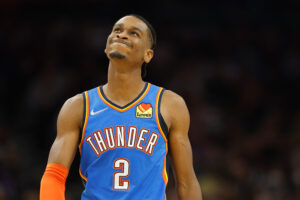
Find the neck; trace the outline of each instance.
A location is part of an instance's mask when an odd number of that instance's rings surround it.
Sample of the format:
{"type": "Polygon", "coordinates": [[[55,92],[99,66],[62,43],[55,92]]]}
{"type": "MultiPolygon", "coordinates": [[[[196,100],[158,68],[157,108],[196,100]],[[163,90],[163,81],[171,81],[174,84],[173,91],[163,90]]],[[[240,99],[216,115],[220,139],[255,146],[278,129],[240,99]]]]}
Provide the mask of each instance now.
{"type": "Polygon", "coordinates": [[[107,97],[111,100],[119,105],[125,105],[135,98],[142,90],[144,88],[145,84],[141,77],[141,67],[139,66],[131,66],[127,65],[124,63],[117,63],[111,62],[109,63],[108,74],[108,80],[107,84],[103,87],[103,89],[107,97]]]}

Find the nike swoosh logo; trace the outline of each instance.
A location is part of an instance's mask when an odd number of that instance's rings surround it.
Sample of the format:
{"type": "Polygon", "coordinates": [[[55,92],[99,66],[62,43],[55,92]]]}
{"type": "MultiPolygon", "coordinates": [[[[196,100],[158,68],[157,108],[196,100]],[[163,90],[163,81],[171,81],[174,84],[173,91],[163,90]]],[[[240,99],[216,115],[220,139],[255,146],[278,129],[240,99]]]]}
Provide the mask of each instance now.
{"type": "Polygon", "coordinates": [[[95,112],[94,113],[94,109],[91,110],[90,115],[92,115],[93,116],[98,114],[108,109],[108,107],[105,108],[100,110],[99,110],[95,112]]]}

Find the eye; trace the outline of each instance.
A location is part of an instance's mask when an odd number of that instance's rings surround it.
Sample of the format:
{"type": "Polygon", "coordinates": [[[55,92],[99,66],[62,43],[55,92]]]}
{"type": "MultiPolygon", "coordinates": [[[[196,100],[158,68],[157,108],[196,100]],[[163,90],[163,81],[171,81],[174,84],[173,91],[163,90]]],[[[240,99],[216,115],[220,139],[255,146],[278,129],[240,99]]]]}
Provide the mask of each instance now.
{"type": "Polygon", "coordinates": [[[121,31],[121,29],[119,28],[115,28],[113,31],[113,32],[118,33],[122,32],[121,31]]]}
{"type": "Polygon", "coordinates": [[[139,34],[135,31],[132,31],[131,34],[135,36],[138,36],[139,38],[139,34]]]}

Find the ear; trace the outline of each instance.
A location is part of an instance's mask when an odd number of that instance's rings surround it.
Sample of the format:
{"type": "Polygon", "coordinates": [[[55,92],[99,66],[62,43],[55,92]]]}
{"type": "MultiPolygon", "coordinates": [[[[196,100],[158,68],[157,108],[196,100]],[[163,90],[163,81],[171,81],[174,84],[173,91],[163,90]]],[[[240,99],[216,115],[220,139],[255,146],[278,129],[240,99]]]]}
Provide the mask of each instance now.
{"type": "Polygon", "coordinates": [[[147,49],[145,52],[144,57],[144,61],[145,63],[149,63],[153,57],[154,55],[154,51],[151,49],[147,49]]]}

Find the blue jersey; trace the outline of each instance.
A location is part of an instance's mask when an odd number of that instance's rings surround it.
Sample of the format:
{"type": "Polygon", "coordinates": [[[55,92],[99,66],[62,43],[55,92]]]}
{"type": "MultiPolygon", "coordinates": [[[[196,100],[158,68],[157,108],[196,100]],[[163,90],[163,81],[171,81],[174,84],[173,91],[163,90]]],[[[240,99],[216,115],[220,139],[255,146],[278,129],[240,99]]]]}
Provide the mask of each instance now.
{"type": "Polygon", "coordinates": [[[82,200],[161,200],[165,199],[165,192],[168,179],[166,158],[168,149],[166,136],[167,132],[167,128],[160,113],[160,103],[162,94],[165,89],[146,82],[144,89],[137,98],[125,106],[121,107],[110,101],[105,95],[101,86],[90,90],[83,93],[85,105],[82,136],[79,148],[81,156],[79,173],[84,183],[85,188],[82,194],[82,200]]]}

